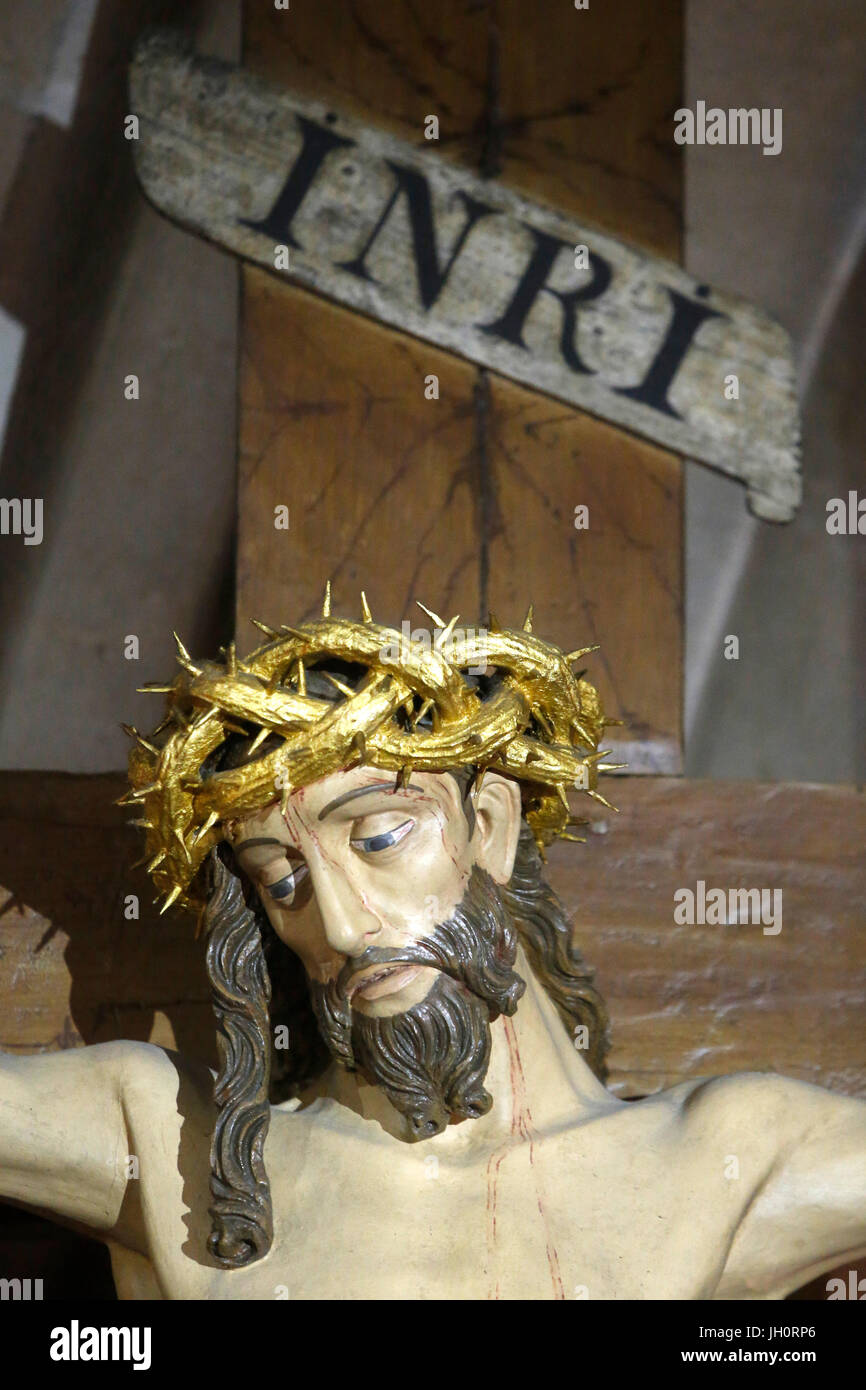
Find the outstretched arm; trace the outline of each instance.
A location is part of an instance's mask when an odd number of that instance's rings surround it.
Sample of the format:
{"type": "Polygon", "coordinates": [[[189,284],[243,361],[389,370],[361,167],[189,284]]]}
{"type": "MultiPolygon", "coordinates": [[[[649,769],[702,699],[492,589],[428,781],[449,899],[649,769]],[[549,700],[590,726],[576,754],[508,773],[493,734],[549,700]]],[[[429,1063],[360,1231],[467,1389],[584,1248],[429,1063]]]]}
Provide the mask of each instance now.
{"type": "Polygon", "coordinates": [[[773,1076],[749,1078],[749,1124],[763,1127],[774,1152],[765,1178],[740,1222],[716,1295],[721,1298],[782,1296],[837,1265],[866,1253],[866,1103],[809,1085],[773,1076]]]}
{"type": "Polygon", "coordinates": [[[128,1044],[111,1043],[51,1054],[16,1057],[0,1053],[0,1194],[46,1212],[108,1233],[117,1225],[127,1185],[125,1157],[128,1146],[122,1098],[122,1078],[128,1044]]]}

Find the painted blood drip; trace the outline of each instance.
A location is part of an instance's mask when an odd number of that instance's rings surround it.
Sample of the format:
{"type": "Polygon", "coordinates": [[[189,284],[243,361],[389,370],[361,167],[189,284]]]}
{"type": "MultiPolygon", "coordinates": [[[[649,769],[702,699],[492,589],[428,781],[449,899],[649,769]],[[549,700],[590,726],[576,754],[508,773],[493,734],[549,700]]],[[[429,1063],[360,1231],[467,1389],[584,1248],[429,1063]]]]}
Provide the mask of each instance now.
{"type": "MultiPolygon", "coordinates": [[[[535,1160],[535,1133],[530,1109],[526,1097],[525,1079],[512,1021],[506,1017],[503,1021],[509,1053],[512,1105],[511,1133],[508,1139],[490,1158],[487,1168],[487,1240],[489,1257],[495,1256],[497,1237],[498,1170],[506,1156],[520,1141],[528,1143],[530,1164],[534,1177],[538,1210],[544,1225],[546,1252],[554,1299],[564,1301],[565,1297],[558,1255],[551,1235],[546,1209],[543,1180],[535,1160]]],[[[499,1299],[500,1286],[497,1278],[495,1289],[488,1292],[488,1298],[499,1299]]],[[[488,1271],[493,1262],[488,1258],[488,1271]]]]}

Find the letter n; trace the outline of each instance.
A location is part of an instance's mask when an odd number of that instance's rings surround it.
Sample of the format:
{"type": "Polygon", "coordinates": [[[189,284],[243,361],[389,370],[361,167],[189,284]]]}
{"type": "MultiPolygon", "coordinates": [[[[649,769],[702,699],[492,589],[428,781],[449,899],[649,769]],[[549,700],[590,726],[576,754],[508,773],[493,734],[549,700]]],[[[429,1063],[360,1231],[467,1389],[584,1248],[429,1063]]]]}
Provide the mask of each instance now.
{"type": "Polygon", "coordinates": [[[429,186],[425,177],[413,169],[385,160],[398,182],[361,251],[349,261],[338,263],[340,268],[364,280],[374,280],[364,263],[401,193],[407,197],[414,258],[418,279],[419,295],[425,310],[429,310],[439,297],[453,265],[474,225],[483,216],[496,211],[493,207],[474,198],[460,189],[457,194],[466,209],[467,217],[444,266],[440,266],[429,186]]]}

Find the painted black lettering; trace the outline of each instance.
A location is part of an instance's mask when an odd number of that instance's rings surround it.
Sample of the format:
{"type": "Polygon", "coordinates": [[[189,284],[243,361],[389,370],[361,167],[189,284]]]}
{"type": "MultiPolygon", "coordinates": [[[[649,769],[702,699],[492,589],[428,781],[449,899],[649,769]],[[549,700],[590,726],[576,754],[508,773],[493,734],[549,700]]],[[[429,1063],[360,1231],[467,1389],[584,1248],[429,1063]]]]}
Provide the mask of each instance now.
{"type": "Polygon", "coordinates": [[[485,333],[502,338],[517,347],[527,348],[522,336],[526,320],[538,296],[542,291],[554,295],[563,306],[563,322],[560,348],[564,361],[576,373],[593,373],[581,359],[576,348],[577,307],[599,297],[608,289],[613,271],[608,262],[592,251],[589,256],[593,277],[587,284],[573,291],[558,291],[545,283],[559,253],[565,248],[573,256],[573,245],[527,226],[536,244],[511,300],[500,318],[490,324],[477,326],[485,333]]]}
{"type": "Polygon", "coordinates": [[[241,224],[263,233],[277,243],[284,243],[295,248],[301,247],[291,231],[291,224],[327,156],[337,149],[356,145],[353,140],[336,135],[325,127],[299,114],[297,120],[302,132],[303,142],[301,150],[280,192],[268,213],[261,220],[239,219],[241,224]]]}
{"type": "Polygon", "coordinates": [[[665,337],[642,382],[635,386],[626,388],[614,388],[618,393],[677,419],[683,418],[667,399],[667,392],[689,349],[700,325],[709,319],[726,315],[688,299],[669,287],[665,287],[674,305],[674,312],[665,337]]]}
{"type": "Polygon", "coordinates": [[[394,190],[360,253],[349,261],[339,263],[339,267],[362,279],[374,280],[364,262],[399,197],[404,194],[407,198],[414,260],[418,279],[419,295],[425,310],[429,310],[438,299],[454,263],[477,220],[496,210],[459,189],[457,194],[466,209],[466,219],[444,266],[440,265],[430,192],[426,178],[414,169],[386,160],[397,181],[394,190]]]}

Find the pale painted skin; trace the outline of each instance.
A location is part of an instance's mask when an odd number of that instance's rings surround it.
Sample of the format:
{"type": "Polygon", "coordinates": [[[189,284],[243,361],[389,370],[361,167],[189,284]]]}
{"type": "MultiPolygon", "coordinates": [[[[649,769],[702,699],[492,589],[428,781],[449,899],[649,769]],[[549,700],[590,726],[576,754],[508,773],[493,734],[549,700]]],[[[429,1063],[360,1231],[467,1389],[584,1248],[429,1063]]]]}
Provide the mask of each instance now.
{"type": "MultiPolygon", "coordinates": [[[[114,1043],[43,1056],[0,1059],[0,1194],[89,1229],[109,1244],[120,1298],[777,1298],[866,1249],[866,1104],[777,1076],[752,1073],[684,1084],[645,1100],[626,1104],[609,1094],[587,1067],[521,952],[516,966],[528,985],[515,1017],[496,1020],[486,1084],[495,1101],[487,1116],[452,1125],[435,1138],[410,1143],[403,1120],[379,1090],[334,1067],[301,1110],[274,1107],[265,1156],[274,1199],[275,1239],[269,1256],[241,1271],[220,1271],[206,1253],[212,1075],[208,1069],[144,1043],[114,1043]],[[138,1177],[127,1178],[127,1154],[138,1159],[138,1177]]],[[[300,954],[310,974],[325,980],[371,944],[391,947],[423,936],[459,902],[476,861],[501,883],[510,877],[519,826],[519,795],[513,783],[490,774],[474,798],[476,824],[471,837],[453,778],[415,773],[407,790],[375,788],[318,817],[331,801],[383,780],[374,769],[362,768],[325,779],[291,798],[285,819],[276,808],[225,827],[280,936],[300,954]],[[293,864],[298,868],[296,900],[289,907],[268,895],[293,864]],[[278,845],[240,849],[249,838],[274,838],[278,845]]],[[[373,1014],[406,1007],[428,990],[434,973],[426,968],[355,995],[353,1005],[373,1014]]]]}

